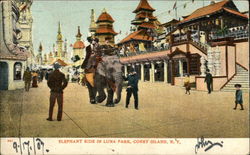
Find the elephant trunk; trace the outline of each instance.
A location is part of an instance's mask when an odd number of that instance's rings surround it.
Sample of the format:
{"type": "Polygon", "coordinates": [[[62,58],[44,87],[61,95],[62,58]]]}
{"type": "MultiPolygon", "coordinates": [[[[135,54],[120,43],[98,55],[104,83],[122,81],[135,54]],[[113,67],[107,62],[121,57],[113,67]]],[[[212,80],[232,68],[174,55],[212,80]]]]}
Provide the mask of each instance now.
{"type": "Polygon", "coordinates": [[[119,103],[121,99],[121,95],[123,82],[122,72],[118,72],[117,74],[116,72],[115,79],[116,91],[116,95],[117,97],[114,102],[115,104],[119,103]]]}

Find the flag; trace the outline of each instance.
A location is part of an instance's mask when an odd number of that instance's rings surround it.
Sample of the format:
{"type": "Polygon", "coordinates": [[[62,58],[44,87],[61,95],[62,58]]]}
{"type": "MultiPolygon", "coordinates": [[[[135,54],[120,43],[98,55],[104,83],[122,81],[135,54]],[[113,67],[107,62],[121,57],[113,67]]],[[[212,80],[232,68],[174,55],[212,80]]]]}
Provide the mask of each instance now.
{"type": "Polygon", "coordinates": [[[183,7],[184,7],[184,10],[186,8],[187,4],[186,2],[183,7]]]}
{"type": "Polygon", "coordinates": [[[176,1],[173,6],[173,9],[175,9],[177,4],[177,1],[176,1]]]}

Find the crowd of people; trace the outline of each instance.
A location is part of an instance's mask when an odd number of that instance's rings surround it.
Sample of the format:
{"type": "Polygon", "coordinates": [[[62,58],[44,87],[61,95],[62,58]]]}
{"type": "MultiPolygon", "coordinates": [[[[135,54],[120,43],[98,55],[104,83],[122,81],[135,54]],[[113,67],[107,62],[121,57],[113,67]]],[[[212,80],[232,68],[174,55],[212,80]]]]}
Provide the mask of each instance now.
{"type": "Polygon", "coordinates": [[[28,68],[27,66],[26,70],[23,75],[23,79],[25,83],[25,90],[28,91],[29,91],[30,87],[35,88],[37,88],[39,83],[42,82],[43,82],[44,78],[47,80],[48,80],[48,76],[49,74],[52,70],[53,69],[45,70],[41,70],[43,69],[37,70],[30,70],[29,66],[28,68]]]}

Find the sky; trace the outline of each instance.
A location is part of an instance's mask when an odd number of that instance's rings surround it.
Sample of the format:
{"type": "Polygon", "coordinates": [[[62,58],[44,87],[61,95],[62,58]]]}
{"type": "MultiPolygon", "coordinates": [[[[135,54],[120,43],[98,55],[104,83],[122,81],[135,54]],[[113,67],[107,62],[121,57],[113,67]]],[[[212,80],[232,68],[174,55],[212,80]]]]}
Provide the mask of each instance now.
{"type": "MultiPolygon", "coordinates": [[[[122,32],[115,37],[116,42],[118,42],[124,38],[129,32],[131,24],[131,20],[133,20],[135,16],[133,12],[136,8],[140,1],[141,0],[108,0],[104,1],[100,0],[94,0],[90,1],[84,0],[79,1],[75,0],[53,0],[48,1],[44,0],[34,0],[31,8],[33,19],[33,46],[36,55],[40,42],[41,42],[43,46],[43,53],[49,53],[52,49],[53,44],[56,40],[58,28],[58,23],[60,20],[63,39],[68,39],[68,52],[72,51],[72,47],[69,46],[76,41],[77,27],[80,26],[82,35],[82,40],[85,42],[88,34],[88,30],[90,23],[90,19],[91,9],[94,9],[96,14],[96,19],[98,18],[104,8],[106,9],[108,13],[112,16],[115,21],[113,25],[116,32],[122,32]]],[[[173,19],[176,15],[174,9],[172,11],[175,0],[148,0],[149,4],[155,9],[154,16],[156,16],[161,23],[164,23],[173,19]],[[168,10],[172,10],[169,15],[168,10]]],[[[210,0],[194,0],[194,4],[191,0],[177,0],[177,18],[181,18],[183,16],[191,14],[194,11],[199,8],[210,4],[210,0]],[[186,2],[187,4],[186,8],[182,7],[186,2]]],[[[248,11],[248,7],[249,5],[247,0],[234,0],[234,2],[240,11],[248,11]]]]}

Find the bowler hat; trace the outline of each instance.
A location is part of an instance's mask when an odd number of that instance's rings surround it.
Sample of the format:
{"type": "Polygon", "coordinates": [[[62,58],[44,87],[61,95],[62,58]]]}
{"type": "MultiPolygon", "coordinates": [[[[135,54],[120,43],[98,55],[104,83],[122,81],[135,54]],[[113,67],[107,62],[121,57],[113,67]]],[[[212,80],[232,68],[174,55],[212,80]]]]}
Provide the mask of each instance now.
{"type": "Polygon", "coordinates": [[[59,69],[61,67],[59,63],[54,63],[54,69],[59,69]]]}
{"type": "Polygon", "coordinates": [[[241,85],[242,84],[235,84],[234,87],[239,87],[240,89],[241,85]]]}
{"type": "Polygon", "coordinates": [[[130,70],[130,74],[131,73],[135,72],[135,68],[132,67],[130,70]]]}
{"type": "Polygon", "coordinates": [[[93,40],[98,43],[100,41],[98,40],[100,39],[96,38],[93,40]]]}
{"type": "Polygon", "coordinates": [[[91,43],[93,39],[91,38],[93,37],[87,37],[87,41],[90,43],[91,43]]]}

